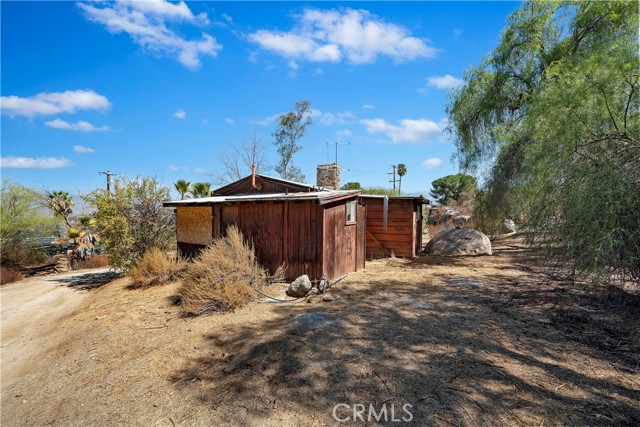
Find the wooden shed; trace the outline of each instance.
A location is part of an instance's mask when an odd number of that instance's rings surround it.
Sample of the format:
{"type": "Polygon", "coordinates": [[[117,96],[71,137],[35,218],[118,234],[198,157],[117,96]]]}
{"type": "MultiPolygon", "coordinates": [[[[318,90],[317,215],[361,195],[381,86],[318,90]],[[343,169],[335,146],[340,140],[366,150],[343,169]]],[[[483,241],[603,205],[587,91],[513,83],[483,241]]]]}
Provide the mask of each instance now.
{"type": "MultiPolygon", "coordinates": [[[[331,280],[365,267],[365,240],[366,210],[363,204],[358,202],[359,191],[311,191],[315,187],[296,188],[303,191],[289,192],[290,183],[281,188],[285,192],[260,194],[259,182],[250,183],[249,191],[255,190],[254,194],[220,195],[204,198],[168,202],[163,205],[176,208],[176,228],[178,251],[185,256],[193,256],[214,240],[223,237],[227,226],[234,224],[241,230],[245,237],[252,240],[259,262],[272,273],[283,264],[287,266],[286,275],[290,281],[305,273],[313,280],[325,276],[331,280]]],[[[214,194],[231,193],[229,185],[213,191],[214,194]]],[[[283,185],[274,181],[263,180],[262,189],[270,185],[283,185]]],[[[233,182],[242,190],[247,182],[233,182]]]]}
{"type": "Polygon", "coordinates": [[[366,205],[367,220],[366,227],[366,255],[368,259],[393,255],[403,257],[413,257],[422,250],[422,206],[430,202],[422,196],[414,197],[390,197],[379,195],[361,195],[359,200],[366,205]]]}

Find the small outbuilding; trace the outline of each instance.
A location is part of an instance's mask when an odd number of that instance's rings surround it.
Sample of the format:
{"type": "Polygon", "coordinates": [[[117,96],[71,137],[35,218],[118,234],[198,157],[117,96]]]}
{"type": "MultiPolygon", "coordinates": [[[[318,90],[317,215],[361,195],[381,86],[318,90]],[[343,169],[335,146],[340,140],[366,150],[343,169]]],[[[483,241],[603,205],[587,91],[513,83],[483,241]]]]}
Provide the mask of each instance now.
{"type": "Polygon", "coordinates": [[[175,208],[177,244],[179,253],[188,257],[196,255],[214,240],[223,237],[228,226],[236,225],[246,238],[252,240],[259,262],[273,274],[282,264],[286,266],[286,277],[291,280],[306,273],[312,280],[322,278],[335,279],[347,273],[364,268],[366,252],[366,207],[358,201],[360,191],[328,191],[319,188],[254,173],[247,177],[213,191],[211,197],[168,202],[163,206],[175,208]]]}
{"type": "Polygon", "coordinates": [[[422,196],[414,197],[391,197],[380,195],[361,195],[359,200],[366,205],[367,220],[366,225],[366,254],[368,259],[393,255],[403,257],[413,257],[422,250],[423,210],[423,205],[430,204],[428,200],[422,196]]]}

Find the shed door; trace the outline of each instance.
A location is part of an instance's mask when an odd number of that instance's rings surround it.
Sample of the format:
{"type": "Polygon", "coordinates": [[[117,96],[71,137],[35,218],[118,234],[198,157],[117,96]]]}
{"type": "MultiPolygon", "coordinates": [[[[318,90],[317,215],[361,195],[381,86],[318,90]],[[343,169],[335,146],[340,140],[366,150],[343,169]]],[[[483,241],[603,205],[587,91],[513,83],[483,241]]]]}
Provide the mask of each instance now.
{"type": "Polygon", "coordinates": [[[366,246],[366,205],[362,203],[358,203],[356,216],[357,220],[356,241],[356,271],[360,270],[365,268],[366,246]]]}
{"type": "Polygon", "coordinates": [[[226,231],[228,226],[233,225],[237,225],[238,213],[238,206],[223,206],[221,211],[221,235],[226,237],[226,231]]]}

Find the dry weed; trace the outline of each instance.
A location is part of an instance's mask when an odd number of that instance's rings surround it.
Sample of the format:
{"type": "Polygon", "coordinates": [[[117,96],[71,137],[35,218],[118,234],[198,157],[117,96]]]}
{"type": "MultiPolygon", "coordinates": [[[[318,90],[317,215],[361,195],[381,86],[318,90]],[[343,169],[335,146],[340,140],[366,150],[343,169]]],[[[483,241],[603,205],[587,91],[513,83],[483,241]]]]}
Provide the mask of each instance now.
{"type": "Polygon", "coordinates": [[[92,255],[91,257],[80,261],[78,265],[80,269],[86,269],[99,268],[106,267],[110,265],[110,261],[108,257],[104,255],[92,255]]]}
{"type": "Polygon", "coordinates": [[[250,299],[256,295],[256,289],[260,288],[271,279],[267,270],[260,266],[256,258],[253,245],[244,239],[243,234],[234,226],[227,228],[227,234],[225,238],[216,241],[204,250],[195,261],[188,266],[183,277],[182,283],[178,291],[182,308],[186,312],[193,315],[214,311],[228,311],[245,305],[250,299]]]}
{"type": "Polygon", "coordinates": [[[187,261],[180,259],[171,259],[160,249],[155,247],[146,251],[142,258],[131,270],[130,274],[133,281],[134,287],[146,287],[168,283],[175,279],[180,272],[186,267],[187,261]]]}
{"type": "Polygon", "coordinates": [[[0,269],[0,285],[4,285],[10,283],[16,282],[23,279],[24,277],[23,273],[19,269],[10,268],[2,266],[0,269]]]}

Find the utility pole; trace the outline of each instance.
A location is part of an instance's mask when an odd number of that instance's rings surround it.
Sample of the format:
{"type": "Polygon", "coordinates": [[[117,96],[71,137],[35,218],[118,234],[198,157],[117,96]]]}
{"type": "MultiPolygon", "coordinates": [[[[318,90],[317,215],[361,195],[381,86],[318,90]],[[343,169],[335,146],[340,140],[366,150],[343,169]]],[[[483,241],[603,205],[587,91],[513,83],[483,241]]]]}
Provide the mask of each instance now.
{"type": "Polygon", "coordinates": [[[106,188],[107,192],[110,192],[111,180],[111,176],[117,176],[117,174],[113,173],[109,172],[111,171],[107,171],[105,172],[101,171],[100,170],[99,175],[106,175],[106,188]]]}
{"type": "Polygon", "coordinates": [[[393,175],[393,180],[389,180],[391,181],[388,181],[393,183],[393,191],[395,194],[396,188],[396,165],[392,165],[393,171],[386,174],[391,175],[393,175]]]}

